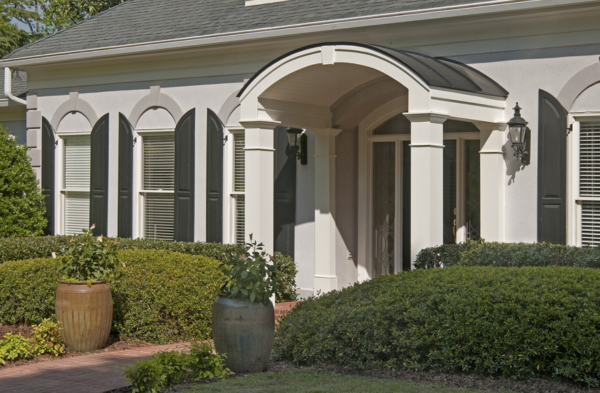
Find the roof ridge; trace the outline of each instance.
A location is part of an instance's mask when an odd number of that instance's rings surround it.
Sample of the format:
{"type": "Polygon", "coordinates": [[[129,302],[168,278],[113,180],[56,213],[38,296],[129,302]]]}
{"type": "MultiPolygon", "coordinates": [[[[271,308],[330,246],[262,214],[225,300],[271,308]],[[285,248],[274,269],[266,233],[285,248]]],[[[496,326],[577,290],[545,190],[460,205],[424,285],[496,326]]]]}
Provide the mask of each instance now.
{"type": "Polygon", "coordinates": [[[121,3],[107,9],[103,11],[88,18],[82,20],[76,23],[56,32],[34,41],[26,45],[22,46],[7,54],[0,59],[3,59],[7,57],[33,45],[44,41],[48,39],[59,35],[70,30],[83,23],[93,19],[99,16],[109,12],[122,6],[135,2],[137,0],[126,0],[121,3]]]}

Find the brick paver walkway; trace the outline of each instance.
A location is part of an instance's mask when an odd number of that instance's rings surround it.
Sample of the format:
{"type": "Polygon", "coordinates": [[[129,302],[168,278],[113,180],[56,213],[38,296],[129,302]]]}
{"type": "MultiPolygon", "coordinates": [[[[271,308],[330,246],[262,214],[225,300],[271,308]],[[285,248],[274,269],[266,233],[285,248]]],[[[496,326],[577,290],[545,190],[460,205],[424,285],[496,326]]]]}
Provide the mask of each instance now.
{"type": "Polygon", "coordinates": [[[42,393],[101,393],[130,385],[124,376],[124,368],[137,360],[149,357],[158,351],[171,350],[178,348],[183,348],[184,344],[172,344],[101,353],[61,359],[26,365],[0,370],[0,392],[6,393],[13,392],[42,393]]]}

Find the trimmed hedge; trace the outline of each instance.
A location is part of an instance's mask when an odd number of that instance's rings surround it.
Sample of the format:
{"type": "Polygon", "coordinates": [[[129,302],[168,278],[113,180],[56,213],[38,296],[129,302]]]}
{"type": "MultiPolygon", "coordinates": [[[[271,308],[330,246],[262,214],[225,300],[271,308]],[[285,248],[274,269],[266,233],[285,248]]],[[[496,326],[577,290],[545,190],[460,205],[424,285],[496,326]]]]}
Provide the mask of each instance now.
{"type": "MultiPolygon", "coordinates": [[[[114,306],[113,331],[124,337],[133,338],[158,343],[193,339],[202,340],[211,338],[212,304],[225,280],[220,264],[217,260],[203,256],[196,256],[168,251],[144,250],[120,250],[118,254],[119,262],[115,276],[108,282],[112,289],[114,306]]],[[[55,293],[59,283],[56,269],[59,258],[6,262],[0,266],[0,323],[9,324],[23,323],[28,324],[38,323],[54,314],[55,293]]]]}
{"type": "Polygon", "coordinates": [[[282,319],[276,332],[274,357],[303,365],[333,364],[364,369],[383,368],[473,373],[510,378],[555,377],[590,386],[600,386],[600,271],[594,269],[554,267],[497,268],[491,267],[455,267],[407,272],[392,276],[386,276],[299,303],[292,312],[282,319]]]}
{"type": "Polygon", "coordinates": [[[562,266],[600,268],[600,248],[593,247],[586,247],[582,248],[545,243],[487,243],[483,241],[468,241],[465,243],[444,245],[421,250],[416,259],[415,264],[415,269],[423,269],[456,266],[496,266],[511,267],[534,266],[562,266]]]}
{"type": "MultiPolygon", "coordinates": [[[[183,242],[141,239],[116,238],[116,249],[121,250],[167,250],[192,255],[204,256],[212,258],[230,265],[233,261],[232,254],[242,251],[242,247],[238,245],[215,243],[183,242]]],[[[26,260],[38,258],[50,258],[53,252],[58,256],[65,255],[69,247],[72,236],[47,236],[45,237],[35,237],[0,239],[0,264],[10,261],[26,260]]],[[[295,277],[297,273],[293,259],[276,251],[274,255],[274,261],[277,271],[278,285],[281,289],[276,295],[277,301],[291,301],[297,298],[295,277]]]]}

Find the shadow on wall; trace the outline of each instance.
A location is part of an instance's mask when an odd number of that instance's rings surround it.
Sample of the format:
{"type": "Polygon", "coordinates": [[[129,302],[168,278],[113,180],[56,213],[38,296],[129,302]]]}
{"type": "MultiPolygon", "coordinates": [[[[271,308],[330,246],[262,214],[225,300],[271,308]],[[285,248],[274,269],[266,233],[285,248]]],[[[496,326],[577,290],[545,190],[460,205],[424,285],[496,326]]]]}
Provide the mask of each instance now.
{"type": "Polygon", "coordinates": [[[509,178],[508,185],[515,183],[516,179],[516,174],[521,171],[525,169],[525,165],[523,165],[514,155],[514,151],[510,139],[508,139],[503,146],[502,149],[504,156],[506,167],[506,174],[511,177],[509,178]]]}

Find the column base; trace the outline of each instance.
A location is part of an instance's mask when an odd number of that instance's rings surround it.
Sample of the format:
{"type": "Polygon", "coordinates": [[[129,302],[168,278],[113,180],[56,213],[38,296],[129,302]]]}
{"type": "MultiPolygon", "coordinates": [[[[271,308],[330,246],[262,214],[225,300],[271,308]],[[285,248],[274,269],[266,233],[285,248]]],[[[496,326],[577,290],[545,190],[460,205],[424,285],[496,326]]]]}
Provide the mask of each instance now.
{"type": "Polygon", "coordinates": [[[319,291],[322,293],[327,293],[334,290],[337,290],[338,286],[337,285],[337,276],[330,276],[314,275],[314,290],[316,295],[319,291]]]}

